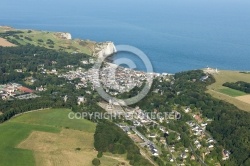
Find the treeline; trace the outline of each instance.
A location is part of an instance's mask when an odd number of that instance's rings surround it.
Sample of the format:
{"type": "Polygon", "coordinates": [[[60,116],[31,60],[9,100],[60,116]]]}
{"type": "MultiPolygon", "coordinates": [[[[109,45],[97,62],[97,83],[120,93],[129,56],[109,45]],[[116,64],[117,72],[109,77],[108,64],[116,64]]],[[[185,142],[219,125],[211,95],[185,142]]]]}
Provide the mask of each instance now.
{"type": "Polygon", "coordinates": [[[25,33],[21,31],[7,31],[3,33],[0,33],[0,37],[5,38],[9,37],[10,36],[14,36],[15,35],[25,33]]]}
{"type": "Polygon", "coordinates": [[[127,153],[127,159],[130,160],[130,164],[136,166],[143,166],[141,165],[147,166],[151,166],[152,164],[147,160],[143,158],[138,147],[135,144],[128,136],[125,132],[113,123],[108,121],[103,120],[103,121],[98,123],[94,137],[94,145],[96,149],[100,152],[110,152],[116,154],[123,154],[127,153]]]}
{"type": "Polygon", "coordinates": [[[57,107],[57,105],[60,105],[54,100],[43,98],[37,98],[35,99],[24,100],[6,101],[1,101],[0,99],[0,111],[4,114],[0,115],[0,123],[4,123],[3,122],[8,120],[17,114],[23,113],[29,111],[40,109],[53,107],[57,107]]]}
{"type": "Polygon", "coordinates": [[[240,81],[233,83],[234,82],[229,83],[231,82],[227,82],[222,85],[236,90],[238,90],[246,93],[250,93],[250,83],[245,82],[241,81],[240,81]]]}

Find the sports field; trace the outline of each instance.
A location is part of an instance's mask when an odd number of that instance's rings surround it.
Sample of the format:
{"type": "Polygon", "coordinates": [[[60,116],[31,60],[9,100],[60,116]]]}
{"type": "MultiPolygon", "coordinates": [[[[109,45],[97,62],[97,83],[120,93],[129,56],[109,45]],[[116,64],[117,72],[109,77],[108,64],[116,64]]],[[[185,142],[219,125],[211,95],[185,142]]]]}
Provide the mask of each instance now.
{"type": "MultiPolygon", "coordinates": [[[[71,120],[67,117],[71,110],[63,109],[49,109],[29,113],[16,117],[0,125],[0,166],[18,166],[16,165],[31,166],[37,165],[40,166],[67,166],[71,165],[78,166],[78,165],[91,166],[92,159],[96,157],[97,153],[93,146],[93,137],[95,130],[96,124],[86,120],[81,119],[79,120],[71,120]]],[[[114,157],[106,155],[100,159],[103,165],[116,165],[124,161],[126,162],[123,157],[114,157]]]]}

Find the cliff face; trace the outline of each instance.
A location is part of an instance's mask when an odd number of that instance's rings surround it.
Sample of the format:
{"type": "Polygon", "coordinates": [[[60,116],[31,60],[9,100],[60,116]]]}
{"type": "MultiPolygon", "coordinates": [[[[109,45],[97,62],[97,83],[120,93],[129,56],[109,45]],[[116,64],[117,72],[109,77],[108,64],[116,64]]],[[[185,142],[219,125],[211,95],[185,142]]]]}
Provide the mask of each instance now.
{"type": "Polygon", "coordinates": [[[108,56],[116,52],[117,51],[113,42],[104,42],[106,43],[102,43],[98,44],[96,48],[95,47],[95,51],[94,56],[101,58],[102,57],[108,56]]]}
{"type": "Polygon", "coordinates": [[[71,34],[69,33],[58,33],[59,37],[61,37],[63,39],[71,40],[72,38],[71,34]]]}

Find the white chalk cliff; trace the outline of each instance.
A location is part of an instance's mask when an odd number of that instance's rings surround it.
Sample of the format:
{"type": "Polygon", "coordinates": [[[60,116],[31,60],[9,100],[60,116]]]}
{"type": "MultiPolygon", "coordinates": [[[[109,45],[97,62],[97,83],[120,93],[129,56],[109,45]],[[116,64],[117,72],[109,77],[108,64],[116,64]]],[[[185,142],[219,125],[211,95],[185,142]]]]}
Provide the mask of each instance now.
{"type": "Polygon", "coordinates": [[[64,39],[71,40],[72,39],[72,35],[69,33],[59,33],[60,37],[64,39]]]}
{"type": "Polygon", "coordinates": [[[104,42],[106,43],[101,43],[96,45],[94,56],[99,57],[103,57],[111,55],[115,53],[116,51],[117,53],[117,51],[113,42],[104,42]]]}

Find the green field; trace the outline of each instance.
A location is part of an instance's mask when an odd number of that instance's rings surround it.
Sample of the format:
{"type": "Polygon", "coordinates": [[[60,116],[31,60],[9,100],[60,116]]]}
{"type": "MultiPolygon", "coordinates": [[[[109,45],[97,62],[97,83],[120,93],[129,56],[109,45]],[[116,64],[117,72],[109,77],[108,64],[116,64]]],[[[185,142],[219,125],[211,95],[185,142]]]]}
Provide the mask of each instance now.
{"type": "Polygon", "coordinates": [[[15,148],[21,141],[27,138],[32,131],[33,130],[51,132],[59,132],[60,130],[56,128],[52,127],[44,126],[40,126],[25,124],[23,124],[12,122],[11,121],[4,124],[0,125],[0,133],[1,131],[0,140],[0,165],[3,166],[8,166],[25,165],[29,166],[30,165],[35,165],[35,160],[32,151],[28,150],[19,149],[15,148]]]}
{"type": "Polygon", "coordinates": [[[228,95],[232,97],[236,97],[246,95],[246,93],[238,90],[236,90],[229,88],[222,88],[224,89],[219,89],[219,93],[220,92],[224,94],[228,95]]]}
{"type": "Polygon", "coordinates": [[[52,109],[54,110],[49,109],[49,110],[38,111],[30,113],[25,114],[19,117],[12,119],[11,122],[22,123],[37,125],[44,126],[48,126],[58,128],[67,128],[77,130],[81,130],[81,131],[94,133],[95,131],[95,124],[89,121],[82,119],[76,119],[72,120],[68,118],[68,113],[69,115],[70,111],[65,109],[52,109]]]}
{"type": "Polygon", "coordinates": [[[15,118],[11,120],[0,125],[0,166],[13,166],[22,165],[24,166],[35,165],[34,153],[29,150],[15,148],[19,143],[24,140],[30,135],[32,131],[40,131],[52,133],[59,133],[62,128],[70,127],[69,128],[77,130],[82,130],[82,131],[94,133],[95,129],[95,124],[90,122],[86,120],[72,120],[68,119],[69,110],[61,109],[56,109],[52,110],[47,110],[29,113],[15,118]]]}
{"type": "MultiPolygon", "coordinates": [[[[94,149],[94,136],[96,124],[84,119],[74,119],[72,120],[68,118],[68,114],[71,111],[67,109],[50,109],[44,110],[36,111],[20,115],[0,125],[0,166],[33,166],[35,165],[40,166],[55,165],[66,166],[70,165],[79,166],[83,165],[86,166],[92,166],[91,160],[96,157],[97,153],[94,149]],[[80,151],[75,149],[80,147],[80,151]]],[[[120,165],[122,162],[129,166],[128,162],[123,155],[114,155],[106,153],[100,160],[103,165],[120,165]]]]}

